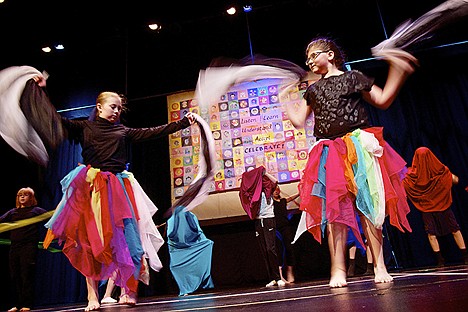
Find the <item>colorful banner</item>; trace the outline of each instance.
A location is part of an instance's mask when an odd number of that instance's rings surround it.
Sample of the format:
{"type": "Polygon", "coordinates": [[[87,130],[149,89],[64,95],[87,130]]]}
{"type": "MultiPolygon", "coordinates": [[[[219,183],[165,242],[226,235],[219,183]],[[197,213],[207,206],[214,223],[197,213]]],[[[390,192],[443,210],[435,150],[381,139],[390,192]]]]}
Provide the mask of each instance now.
{"type": "MultiPolygon", "coordinates": [[[[299,181],[307,160],[309,147],[316,141],[313,135],[313,120],[311,116],[307,121],[304,129],[295,129],[287,116],[284,106],[297,104],[302,100],[304,92],[308,85],[308,81],[302,82],[296,89],[284,94],[280,92],[282,86],[274,79],[266,79],[258,81],[242,84],[222,95],[218,103],[213,103],[203,110],[193,98],[193,92],[188,94],[169,96],[168,101],[169,122],[179,120],[189,112],[197,113],[209,123],[214,137],[217,155],[215,179],[212,188],[212,192],[219,192],[237,190],[240,185],[240,179],[243,173],[261,165],[265,167],[269,173],[277,177],[280,183],[299,181]]],[[[173,193],[174,199],[181,196],[196,176],[198,170],[197,166],[200,149],[200,135],[198,126],[192,126],[170,136],[171,171],[173,180],[173,193]]]]}

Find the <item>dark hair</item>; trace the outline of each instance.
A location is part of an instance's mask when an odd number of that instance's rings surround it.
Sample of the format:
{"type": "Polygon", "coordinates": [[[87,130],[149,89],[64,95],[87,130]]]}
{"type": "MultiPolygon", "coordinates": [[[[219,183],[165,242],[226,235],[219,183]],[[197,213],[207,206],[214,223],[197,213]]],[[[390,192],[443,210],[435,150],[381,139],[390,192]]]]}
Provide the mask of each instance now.
{"type": "Polygon", "coordinates": [[[345,70],[344,65],[346,60],[346,56],[343,50],[337,44],[334,40],[328,37],[316,37],[308,44],[305,52],[307,57],[309,52],[312,47],[321,49],[327,51],[333,51],[335,55],[334,59],[336,67],[341,70],[345,70]]]}

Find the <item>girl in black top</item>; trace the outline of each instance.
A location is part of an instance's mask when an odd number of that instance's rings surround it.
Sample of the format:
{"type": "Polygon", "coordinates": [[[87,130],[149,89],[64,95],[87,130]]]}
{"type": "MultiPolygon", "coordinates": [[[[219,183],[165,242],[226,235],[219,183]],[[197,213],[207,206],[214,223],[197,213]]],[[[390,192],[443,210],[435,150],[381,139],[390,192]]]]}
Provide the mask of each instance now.
{"type": "MultiPolygon", "coordinates": [[[[9,255],[9,263],[11,278],[15,286],[16,294],[16,306],[7,311],[11,312],[20,311],[29,311],[34,302],[34,296],[36,260],[39,238],[39,225],[35,223],[11,230],[10,237],[11,243],[9,255]]],[[[28,219],[43,214],[46,210],[37,206],[37,201],[32,188],[26,187],[20,189],[17,194],[16,201],[16,207],[10,210],[0,217],[0,222],[13,222],[28,219]]]]}

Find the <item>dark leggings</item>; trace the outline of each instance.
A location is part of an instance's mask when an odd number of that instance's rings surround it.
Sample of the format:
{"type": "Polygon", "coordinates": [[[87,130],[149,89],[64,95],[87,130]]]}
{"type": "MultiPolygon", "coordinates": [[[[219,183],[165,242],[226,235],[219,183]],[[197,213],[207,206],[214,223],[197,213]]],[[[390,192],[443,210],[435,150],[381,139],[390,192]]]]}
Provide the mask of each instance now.
{"type": "Polygon", "coordinates": [[[257,239],[259,243],[260,249],[264,259],[270,281],[274,280],[276,281],[280,279],[279,273],[278,262],[278,258],[276,248],[276,225],[275,218],[265,218],[261,219],[255,219],[255,227],[257,239]]]}

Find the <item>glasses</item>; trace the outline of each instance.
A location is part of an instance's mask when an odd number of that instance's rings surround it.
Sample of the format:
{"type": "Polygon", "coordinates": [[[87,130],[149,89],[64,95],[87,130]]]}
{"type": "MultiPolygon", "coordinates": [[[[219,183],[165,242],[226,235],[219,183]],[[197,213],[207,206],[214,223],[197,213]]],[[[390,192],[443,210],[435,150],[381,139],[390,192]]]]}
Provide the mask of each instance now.
{"type": "Polygon", "coordinates": [[[318,51],[311,53],[307,59],[305,63],[307,65],[308,65],[312,62],[315,61],[316,58],[322,53],[326,53],[329,51],[318,51]]]}

